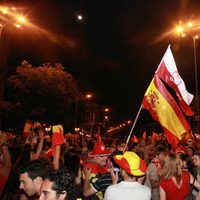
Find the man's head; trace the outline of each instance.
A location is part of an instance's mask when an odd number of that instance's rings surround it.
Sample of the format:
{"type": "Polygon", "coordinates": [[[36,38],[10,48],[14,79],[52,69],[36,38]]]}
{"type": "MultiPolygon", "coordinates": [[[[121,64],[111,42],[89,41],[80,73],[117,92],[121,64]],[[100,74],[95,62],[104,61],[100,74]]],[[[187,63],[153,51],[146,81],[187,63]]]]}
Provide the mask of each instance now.
{"type": "Polygon", "coordinates": [[[166,151],[167,153],[165,146],[161,145],[158,145],[156,148],[156,156],[161,163],[164,162],[165,157],[166,155],[166,151]]]}
{"type": "Polygon", "coordinates": [[[50,173],[51,172],[53,171],[53,167],[51,163],[46,160],[42,159],[40,160],[33,160],[26,163],[20,168],[19,175],[20,173],[19,178],[20,184],[19,188],[24,190],[25,192],[28,196],[39,195],[41,185],[44,179],[48,177],[50,173]]]}
{"type": "Polygon", "coordinates": [[[94,161],[95,162],[102,166],[106,165],[106,162],[109,155],[111,154],[107,149],[104,143],[100,141],[98,141],[94,146],[93,150],[89,155],[89,157],[92,157],[94,161]]]}
{"type": "Polygon", "coordinates": [[[199,167],[200,167],[200,151],[196,151],[198,152],[195,152],[192,158],[192,159],[194,166],[199,167]]]}
{"type": "Polygon", "coordinates": [[[41,185],[40,194],[41,192],[39,200],[75,200],[76,198],[76,193],[74,180],[67,170],[63,169],[62,170],[58,170],[52,173],[49,178],[45,179],[41,185]]]}

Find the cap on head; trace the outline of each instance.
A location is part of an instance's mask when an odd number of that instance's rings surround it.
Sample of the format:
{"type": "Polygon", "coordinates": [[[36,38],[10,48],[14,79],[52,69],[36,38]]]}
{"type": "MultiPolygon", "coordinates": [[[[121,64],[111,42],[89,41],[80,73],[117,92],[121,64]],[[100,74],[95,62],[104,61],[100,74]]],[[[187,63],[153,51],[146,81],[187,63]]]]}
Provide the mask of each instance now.
{"type": "Polygon", "coordinates": [[[99,156],[107,156],[111,154],[107,149],[104,143],[102,142],[97,142],[94,146],[93,151],[90,153],[89,154],[90,157],[99,156]]]}
{"type": "Polygon", "coordinates": [[[145,161],[140,158],[136,153],[128,151],[127,151],[122,155],[118,155],[114,156],[114,159],[117,164],[124,170],[129,174],[135,176],[141,176],[145,175],[146,171],[146,165],[145,161]]]}

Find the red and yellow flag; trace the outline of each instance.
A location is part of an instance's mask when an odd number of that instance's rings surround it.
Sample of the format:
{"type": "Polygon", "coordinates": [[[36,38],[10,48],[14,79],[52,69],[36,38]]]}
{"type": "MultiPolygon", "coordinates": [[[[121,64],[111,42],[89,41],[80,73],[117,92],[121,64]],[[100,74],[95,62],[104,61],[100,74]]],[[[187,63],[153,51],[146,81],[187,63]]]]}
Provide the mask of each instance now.
{"type": "Polygon", "coordinates": [[[169,143],[174,147],[178,144],[179,140],[181,140],[183,134],[190,130],[190,127],[186,119],[175,101],[171,95],[167,90],[162,82],[156,74],[155,75],[148,88],[144,96],[144,98],[142,104],[144,108],[148,110],[154,119],[160,123],[166,136],[169,143]]]}
{"type": "Polygon", "coordinates": [[[23,134],[24,138],[27,138],[29,135],[33,125],[32,124],[29,120],[26,120],[24,127],[23,134]]]}
{"type": "Polygon", "coordinates": [[[53,131],[52,140],[52,153],[53,157],[55,153],[55,149],[56,145],[62,145],[65,141],[65,139],[63,133],[63,129],[62,125],[56,125],[52,127],[52,133],[53,131]]]}

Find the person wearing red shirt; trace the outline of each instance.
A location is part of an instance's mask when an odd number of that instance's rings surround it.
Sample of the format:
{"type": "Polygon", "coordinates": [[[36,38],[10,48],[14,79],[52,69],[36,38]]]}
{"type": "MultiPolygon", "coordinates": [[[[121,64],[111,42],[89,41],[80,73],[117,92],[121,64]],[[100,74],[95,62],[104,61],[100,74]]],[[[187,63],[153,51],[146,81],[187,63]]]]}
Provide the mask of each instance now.
{"type": "Polygon", "coordinates": [[[189,183],[195,185],[195,187],[200,188],[200,182],[196,180],[194,180],[194,177],[188,172],[181,169],[180,161],[177,155],[173,153],[169,153],[165,158],[164,164],[160,177],[159,188],[160,196],[160,200],[184,200],[190,192],[189,187],[189,183]]]}

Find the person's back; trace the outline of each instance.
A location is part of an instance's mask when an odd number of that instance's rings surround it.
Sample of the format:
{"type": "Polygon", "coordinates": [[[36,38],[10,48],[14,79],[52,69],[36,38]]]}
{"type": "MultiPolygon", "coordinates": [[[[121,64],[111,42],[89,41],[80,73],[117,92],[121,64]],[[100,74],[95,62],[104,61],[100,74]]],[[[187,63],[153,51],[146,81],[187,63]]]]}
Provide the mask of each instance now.
{"type": "Polygon", "coordinates": [[[114,185],[108,187],[105,194],[105,200],[123,200],[121,199],[128,200],[145,200],[150,199],[150,190],[148,187],[137,182],[129,182],[123,181],[118,184],[114,185]]]}
{"type": "Polygon", "coordinates": [[[159,173],[161,172],[162,164],[163,161],[165,157],[166,150],[164,146],[160,145],[156,147],[156,157],[153,159],[152,160],[147,167],[146,178],[146,182],[148,186],[151,190],[151,195],[152,193],[151,199],[154,200],[158,200],[160,199],[159,194],[159,182],[158,184],[159,178],[159,173]]]}
{"type": "Polygon", "coordinates": [[[112,185],[108,187],[105,193],[105,195],[104,200],[123,200],[121,199],[128,200],[150,200],[151,196],[151,192],[149,187],[146,186],[141,184],[141,183],[144,178],[146,170],[146,165],[145,163],[136,153],[127,151],[123,154],[125,155],[118,155],[114,156],[114,159],[117,164],[121,167],[121,174],[124,181],[121,182],[115,185],[112,185]]]}

